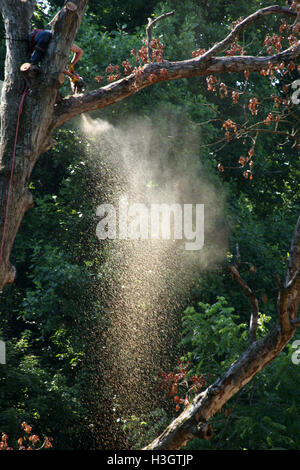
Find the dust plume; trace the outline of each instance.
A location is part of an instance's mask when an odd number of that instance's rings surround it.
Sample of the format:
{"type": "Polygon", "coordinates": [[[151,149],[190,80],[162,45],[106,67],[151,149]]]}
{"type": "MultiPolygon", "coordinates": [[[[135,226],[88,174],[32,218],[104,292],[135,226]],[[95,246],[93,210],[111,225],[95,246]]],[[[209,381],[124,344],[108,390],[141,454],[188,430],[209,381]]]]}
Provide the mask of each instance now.
{"type": "MultiPolygon", "coordinates": [[[[177,357],[181,314],[188,301],[191,289],[202,271],[213,267],[224,258],[227,247],[227,234],[223,217],[222,197],[219,190],[214,189],[212,182],[199,158],[199,143],[197,135],[174,121],[168,112],[160,112],[158,121],[142,118],[132,118],[115,126],[101,119],[92,119],[86,116],[82,116],[82,132],[88,140],[90,149],[86,160],[93,174],[93,188],[87,188],[87,192],[93,197],[95,208],[101,204],[108,203],[118,207],[119,199],[125,196],[129,203],[139,203],[149,206],[154,203],[177,204],[205,204],[205,241],[203,249],[198,251],[186,251],[181,241],[172,239],[168,240],[105,240],[98,243],[101,260],[97,276],[99,281],[97,295],[101,306],[89,336],[90,349],[94,368],[94,402],[97,402],[97,391],[105,400],[105,405],[101,402],[101,418],[95,426],[95,433],[101,434],[101,427],[106,426],[106,431],[99,441],[104,448],[113,448],[117,445],[108,434],[107,427],[114,427],[113,423],[134,414],[138,415],[159,406],[156,379],[159,373],[175,366],[177,357]]],[[[97,217],[93,228],[96,234],[97,217]]]]}

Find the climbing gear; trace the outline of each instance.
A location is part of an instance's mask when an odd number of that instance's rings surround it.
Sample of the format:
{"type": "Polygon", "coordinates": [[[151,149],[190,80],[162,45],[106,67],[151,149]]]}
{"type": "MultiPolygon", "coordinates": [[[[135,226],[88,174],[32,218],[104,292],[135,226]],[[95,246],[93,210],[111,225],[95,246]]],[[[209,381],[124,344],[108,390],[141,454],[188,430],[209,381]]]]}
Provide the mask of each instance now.
{"type": "Polygon", "coordinates": [[[7,201],[5,211],[4,223],[1,242],[0,253],[0,265],[2,260],[5,241],[8,216],[10,201],[11,191],[12,193],[13,178],[15,163],[16,150],[18,137],[19,128],[20,120],[22,114],[25,98],[28,91],[28,87],[26,86],[21,99],[19,106],[16,129],[14,144],[13,151],[11,168],[9,185],[8,192],[7,201]]]}

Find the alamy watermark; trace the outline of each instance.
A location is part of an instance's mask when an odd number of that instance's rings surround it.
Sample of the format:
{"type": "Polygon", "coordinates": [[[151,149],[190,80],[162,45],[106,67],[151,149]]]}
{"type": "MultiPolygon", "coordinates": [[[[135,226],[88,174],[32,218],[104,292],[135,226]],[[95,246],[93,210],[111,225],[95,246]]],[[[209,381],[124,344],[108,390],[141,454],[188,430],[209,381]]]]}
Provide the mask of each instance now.
{"type": "Polygon", "coordinates": [[[300,364],[300,340],[294,340],[292,344],[292,348],[297,350],[294,352],[293,353],[291,359],[293,364],[298,365],[300,364]]]}
{"type": "Polygon", "coordinates": [[[292,103],[297,105],[300,104],[300,79],[298,79],[294,81],[291,86],[292,86],[292,89],[295,90],[292,95],[291,98],[292,103]]]}
{"type": "Polygon", "coordinates": [[[204,244],[204,204],[168,204],[164,203],[160,204],[152,204],[148,207],[142,203],[137,203],[129,204],[125,195],[119,199],[119,201],[117,209],[113,204],[102,204],[97,207],[96,216],[102,218],[97,225],[96,232],[97,237],[101,240],[111,239],[128,240],[185,240],[185,250],[201,250],[204,244]]]}
{"type": "Polygon", "coordinates": [[[6,364],[6,347],[5,342],[0,340],[0,364],[6,364]]]}

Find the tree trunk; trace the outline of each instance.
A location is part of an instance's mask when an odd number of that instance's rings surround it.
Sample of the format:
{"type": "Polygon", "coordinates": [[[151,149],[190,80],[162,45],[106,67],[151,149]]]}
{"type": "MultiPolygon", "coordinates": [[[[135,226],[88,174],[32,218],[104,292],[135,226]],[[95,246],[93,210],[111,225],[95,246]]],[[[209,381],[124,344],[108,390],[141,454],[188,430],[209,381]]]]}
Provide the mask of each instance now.
{"type": "Polygon", "coordinates": [[[296,328],[290,325],[289,331],[282,333],[278,324],[275,329],[265,338],[259,341],[254,342],[238,361],[235,362],[217,381],[196,397],[183,413],[168,426],[164,432],[143,450],[178,450],[190,440],[197,438],[203,438],[207,439],[212,437],[212,427],[207,421],[216,414],[228,400],[245,385],[261,370],[268,364],[274,360],[293,336],[296,328]]]}
{"type": "Polygon", "coordinates": [[[0,157],[1,164],[0,179],[0,195],[1,199],[0,216],[1,225],[0,236],[2,240],[2,257],[0,265],[0,291],[4,285],[13,282],[15,277],[15,269],[11,265],[9,260],[14,241],[24,214],[33,204],[33,199],[28,187],[30,176],[39,155],[52,147],[53,117],[58,89],[61,85],[61,73],[67,61],[69,51],[78,28],[87,0],[80,1],[78,8],[71,8],[67,3],[53,23],[54,38],[51,42],[43,62],[43,67],[40,73],[35,73],[33,77],[20,71],[21,65],[29,60],[28,34],[30,30],[30,19],[32,15],[35,1],[22,2],[13,0],[1,0],[0,5],[5,22],[6,46],[5,78],[1,101],[1,134],[0,157]],[[16,149],[16,154],[10,190],[10,183],[13,160],[14,144],[16,136],[17,122],[21,99],[26,87],[27,89],[20,124],[16,149]]]}

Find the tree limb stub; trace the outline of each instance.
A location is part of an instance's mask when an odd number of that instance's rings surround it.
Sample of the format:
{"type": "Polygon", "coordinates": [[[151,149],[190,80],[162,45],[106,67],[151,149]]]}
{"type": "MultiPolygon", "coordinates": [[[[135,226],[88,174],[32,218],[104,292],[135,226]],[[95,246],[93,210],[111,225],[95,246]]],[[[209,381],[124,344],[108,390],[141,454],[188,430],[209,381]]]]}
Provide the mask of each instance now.
{"type": "Polygon", "coordinates": [[[73,12],[77,10],[77,6],[72,2],[70,2],[70,1],[66,3],[65,8],[70,11],[73,12]]]}

